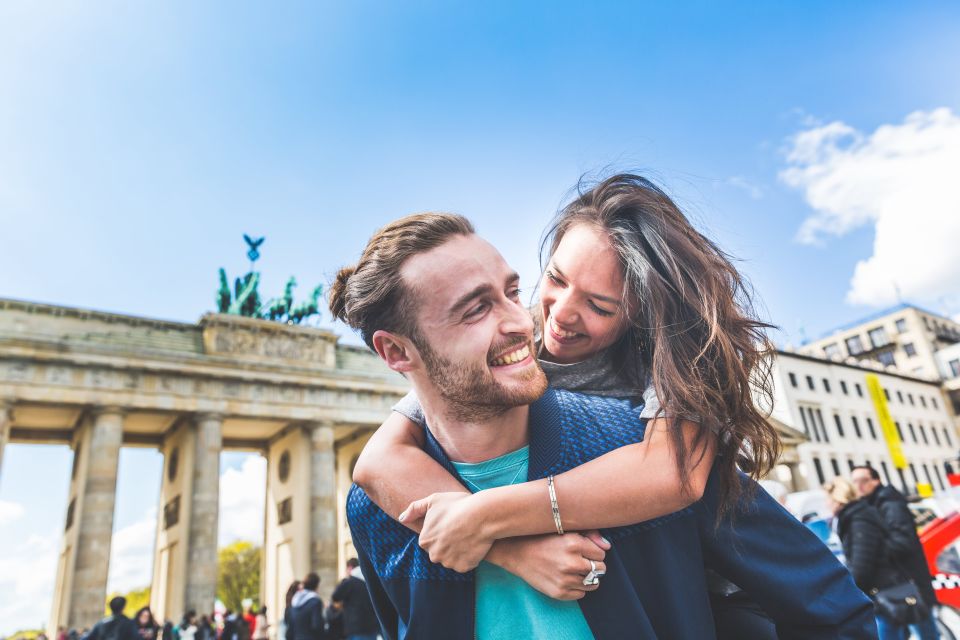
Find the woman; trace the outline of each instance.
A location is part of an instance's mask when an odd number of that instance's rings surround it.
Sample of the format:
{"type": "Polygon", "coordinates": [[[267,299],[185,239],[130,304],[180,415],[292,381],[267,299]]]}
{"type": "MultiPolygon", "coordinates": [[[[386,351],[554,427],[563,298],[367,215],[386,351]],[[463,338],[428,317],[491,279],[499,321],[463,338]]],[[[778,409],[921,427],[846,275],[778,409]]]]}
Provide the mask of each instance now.
{"type": "Polygon", "coordinates": [[[154,618],[151,610],[149,606],[145,606],[136,612],[135,619],[137,630],[141,640],[158,640],[158,636],[161,628],[154,618]]]}
{"type": "MultiPolygon", "coordinates": [[[[694,229],[672,201],[649,181],[634,175],[616,175],[582,194],[562,210],[547,236],[550,252],[534,313],[540,329],[540,362],[554,386],[596,395],[645,400],[643,417],[649,419],[643,443],[624,447],[556,477],[555,484],[566,531],[622,526],[669,514],[691,505],[702,496],[713,465],[719,478],[718,515],[729,515],[745,487],[736,474],[738,460],[756,477],[769,472],[780,449],[776,433],[754,403],[754,395],[769,403],[771,395],[768,325],[755,318],[743,282],[727,255],[694,229]]],[[[433,560],[460,571],[471,569],[493,549],[516,542],[502,539],[554,532],[552,511],[544,508],[545,481],[535,481],[471,494],[419,448],[423,435],[415,405],[403,401],[394,413],[368,443],[356,466],[354,478],[383,509],[412,528],[423,526],[420,541],[433,560]],[[416,478],[402,487],[390,484],[391,477],[416,478]],[[443,492],[405,508],[418,497],[443,492]]],[[[542,592],[557,598],[579,599],[597,586],[584,586],[579,578],[543,567],[546,554],[534,544],[512,549],[513,567],[505,567],[542,592]]]]}
{"type": "MultiPolygon", "coordinates": [[[[907,578],[890,560],[891,552],[883,520],[875,508],[863,500],[858,500],[853,486],[846,480],[838,477],[824,485],[827,496],[828,505],[837,520],[837,533],[840,538],[847,565],[858,587],[869,595],[881,589],[905,582],[907,578]]],[[[877,611],[877,622],[880,640],[905,640],[909,634],[908,625],[898,624],[877,611]]]]}
{"type": "Polygon", "coordinates": [[[285,595],[283,615],[278,618],[278,627],[277,640],[288,640],[287,635],[287,612],[292,605],[292,600],[301,587],[301,582],[295,579],[288,587],[285,595]]]}
{"type": "Polygon", "coordinates": [[[269,624],[267,618],[267,607],[262,605],[256,615],[254,630],[252,634],[252,640],[268,640],[269,636],[269,624]]]}

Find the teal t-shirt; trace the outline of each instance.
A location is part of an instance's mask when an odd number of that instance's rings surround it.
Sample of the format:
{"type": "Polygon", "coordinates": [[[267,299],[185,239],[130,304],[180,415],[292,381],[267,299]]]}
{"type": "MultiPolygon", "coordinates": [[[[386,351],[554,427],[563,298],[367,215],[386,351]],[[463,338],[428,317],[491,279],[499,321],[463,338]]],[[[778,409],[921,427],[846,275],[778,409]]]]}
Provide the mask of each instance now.
{"type": "MultiPolygon", "coordinates": [[[[520,638],[535,640],[590,640],[594,637],[576,601],[562,601],[553,599],[537,591],[521,579],[499,567],[484,561],[476,569],[476,635],[479,640],[513,640],[520,638]]],[[[475,491],[527,481],[529,453],[528,446],[506,455],[480,463],[452,463],[471,491],[475,491]]]]}

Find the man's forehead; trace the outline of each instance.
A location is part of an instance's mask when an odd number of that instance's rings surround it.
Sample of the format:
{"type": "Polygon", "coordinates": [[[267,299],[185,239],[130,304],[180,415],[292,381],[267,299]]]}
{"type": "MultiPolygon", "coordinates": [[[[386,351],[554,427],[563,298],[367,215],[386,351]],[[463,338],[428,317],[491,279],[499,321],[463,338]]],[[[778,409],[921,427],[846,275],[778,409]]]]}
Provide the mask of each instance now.
{"type": "Polygon", "coordinates": [[[430,293],[428,298],[440,303],[452,302],[465,292],[485,283],[501,286],[514,272],[501,255],[490,243],[475,234],[455,236],[438,247],[414,256],[406,261],[401,270],[401,275],[407,284],[422,292],[430,293]]]}

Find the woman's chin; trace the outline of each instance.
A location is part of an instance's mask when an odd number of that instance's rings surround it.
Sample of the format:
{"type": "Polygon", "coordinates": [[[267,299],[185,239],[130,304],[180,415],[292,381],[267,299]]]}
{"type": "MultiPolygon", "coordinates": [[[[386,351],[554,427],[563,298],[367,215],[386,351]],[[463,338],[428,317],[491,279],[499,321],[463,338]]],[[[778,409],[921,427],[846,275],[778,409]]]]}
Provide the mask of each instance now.
{"type": "Polygon", "coordinates": [[[584,360],[588,355],[582,345],[572,344],[565,344],[554,339],[548,333],[543,340],[543,346],[548,355],[548,360],[561,364],[572,364],[584,360]]]}

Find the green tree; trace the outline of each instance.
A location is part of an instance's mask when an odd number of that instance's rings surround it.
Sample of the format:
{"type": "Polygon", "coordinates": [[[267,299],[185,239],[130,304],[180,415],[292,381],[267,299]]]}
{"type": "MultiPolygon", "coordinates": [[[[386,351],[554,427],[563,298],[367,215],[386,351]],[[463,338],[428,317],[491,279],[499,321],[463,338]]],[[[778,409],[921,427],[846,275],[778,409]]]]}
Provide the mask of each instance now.
{"type": "Polygon", "coordinates": [[[149,585],[143,588],[131,590],[129,593],[111,593],[106,596],[104,613],[109,616],[109,601],[118,595],[126,598],[127,603],[124,611],[129,617],[133,617],[139,609],[149,605],[151,589],[149,585]]]}
{"type": "Polygon", "coordinates": [[[224,605],[232,610],[237,611],[241,610],[243,600],[250,598],[255,604],[259,601],[261,576],[261,548],[254,546],[251,542],[239,541],[219,549],[217,596],[224,605]]]}

